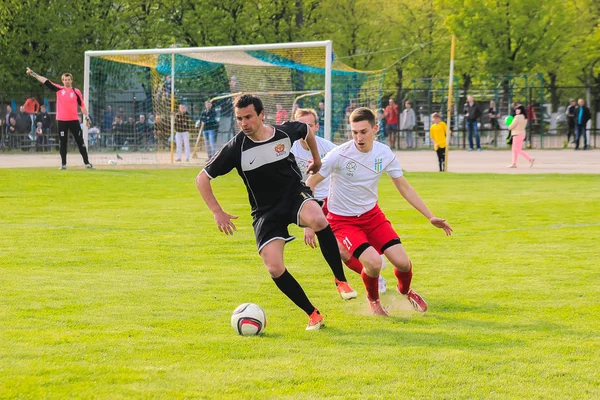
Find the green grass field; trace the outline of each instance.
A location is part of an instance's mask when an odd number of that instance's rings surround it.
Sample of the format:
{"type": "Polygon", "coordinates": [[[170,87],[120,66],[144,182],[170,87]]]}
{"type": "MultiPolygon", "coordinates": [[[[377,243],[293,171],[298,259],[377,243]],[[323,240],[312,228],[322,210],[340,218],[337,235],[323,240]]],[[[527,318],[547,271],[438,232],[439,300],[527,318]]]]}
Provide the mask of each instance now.
{"type": "MultiPolygon", "coordinates": [[[[286,264],[325,316],[327,327],[321,331],[305,332],[307,317],[276,289],[256,253],[246,192],[236,174],[214,180],[213,187],[225,210],[240,217],[233,238],[220,234],[195,188],[195,169],[110,170],[72,170],[24,169],[0,171],[0,398],[96,398],[107,399],[152,398],[317,398],[426,398],[533,399],[600,398],[600,277],[598,241],[600,237],[600,179],[592,175],[526,175],[408,174],[408,178],[436,215],[446,217],[456,232],[450,239],[434,228],[396,193],[388,178],[380,186],[381,205],[400,234],[416,269],[413,286],[428,301],[429,311],[421,316],[406,310],[401,298],[391,290],[381,298],[394,316],[387,318],[370,316],[361,279],[347,269],[350,282],[359,292],[359,299],[344,303],[335,291],[331,275],[318,250],[311,250],[298,239],[286,246],[286,264]],[[237,337],[230,325],[231,310],[244,301],[262,305],[269,319],[262,337],[237,337]]],[[[383,272],[391,289],[394,277],[390,268],[383,272]]],[[[292,228],[300,239],[302,231],[292,228]]]]}

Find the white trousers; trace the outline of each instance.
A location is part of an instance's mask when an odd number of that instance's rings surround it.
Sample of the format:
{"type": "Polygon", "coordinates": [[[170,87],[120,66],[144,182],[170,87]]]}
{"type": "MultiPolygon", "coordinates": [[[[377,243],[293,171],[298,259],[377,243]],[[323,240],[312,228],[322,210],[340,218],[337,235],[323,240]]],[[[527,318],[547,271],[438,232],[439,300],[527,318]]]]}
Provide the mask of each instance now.
{"type": "Polygon", "coordinates": [[[176,159],[181,161],[182,155],[182,147],[185,146],[185,151],[186,161],[189,161],[190,157],[190,151],[189,132],[176,132],[175,136],[176,142],[176,159]]]}

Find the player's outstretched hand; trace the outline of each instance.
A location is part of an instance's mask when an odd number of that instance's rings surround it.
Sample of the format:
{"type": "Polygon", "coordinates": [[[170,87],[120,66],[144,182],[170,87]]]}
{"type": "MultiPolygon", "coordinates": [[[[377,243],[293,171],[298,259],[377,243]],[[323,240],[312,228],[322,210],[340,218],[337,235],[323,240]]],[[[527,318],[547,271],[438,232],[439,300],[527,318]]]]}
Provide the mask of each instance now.
{"type": "Polygon", "coordinates": [[[309,160],[308,165],[306,171],[307,174],[310,175],[318,173],[320,169],[322,164],[320,160],[316,163],[315,164],[314,160],[309,160]]]}
{"type": "Polygon", "coordinates": [[[32,71],[28,66],[26,69],[26,73],[27,75],[31,75],[32,71]]]}
{"type": "Polygon", "coordinates": [[[305,228],[304,231],[304,243],[312,248],[316,248],[317,244],[315,238],[315,234],[313,230],[309,228],[305,228]]]}
{"type": "Polygon", "coordinates": [[[447,236],[450,236],[452,233],[452,229],[446,221],[445,219],[440,218],[433,216],[430,220],[431,224],[438,228],[443,229],[447,236]]]}
{"type": "Polygon", "coordinates": [[[232,235],[237,230],[231,219],[237,219],[238,216],[231,215],[221,210],[214,215],[215,221],[220,231],[228,235],[232,235]]]}

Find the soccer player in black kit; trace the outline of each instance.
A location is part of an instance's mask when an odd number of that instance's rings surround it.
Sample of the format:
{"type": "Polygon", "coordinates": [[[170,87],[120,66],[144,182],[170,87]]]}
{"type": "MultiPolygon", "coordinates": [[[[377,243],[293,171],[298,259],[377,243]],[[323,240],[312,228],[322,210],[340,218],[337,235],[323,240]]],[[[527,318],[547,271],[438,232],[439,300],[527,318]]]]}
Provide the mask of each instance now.
{"type": "Polygon", "coordinates": [[[258,251],[267,269],[278,288],[310,317],[306,330],[317,330],[323,326],[323,317],[310,301],[300,285],[285,267],[283,259],[283,251],[285,243],[294,239],[289,233],[287,228],[290,223],[313,229],[317,235],[322,253],[334,274],[338,292],[346,300],[356,298],[357,294],[350,286],[345,277],[336,239],[318,203],[312,196],[312,191],[301,182],[302,175],[290,150],[294,140],[305,139],[311,150],[314,161],[308,169],[309,173],[318,172],[321,162],[314,134],[305,123],[291,122],[273,126],[263,124],[264,110],[261,99],[252,95],[243,95],[234,100],[235,116],[241,131],[228,142],[209,162],[196,178],[196,185],[202,197],[213,214],[219,230],[230,236],[237,229],[231,220],[238,217],[227,213],[222,209],[213,193],[210,180],[226,174],[235,168],[246,186],[252,210],[253,225],[258,251]]]}

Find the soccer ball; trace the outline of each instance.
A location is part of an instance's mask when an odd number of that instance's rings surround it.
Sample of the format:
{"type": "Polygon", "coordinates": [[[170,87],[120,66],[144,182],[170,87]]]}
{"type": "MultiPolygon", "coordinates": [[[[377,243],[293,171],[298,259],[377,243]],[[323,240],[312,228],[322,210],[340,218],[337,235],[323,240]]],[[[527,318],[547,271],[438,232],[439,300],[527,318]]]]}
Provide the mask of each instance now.
{"type": "Polygon", "coordinates": [[[109,164],[111,165],[115,165],[118,163],[114,160],[109,160],[109,164]]]}
{"type": "Polygon", "coordinates": [[[231,319],[231,324],[235,332],[243,336],[252,336],[261,334],[264,330],[266,326],[266,316],[262,308],[255,304],[251,303],[245,303],[238,306],[233,312],[231,319]]]}

